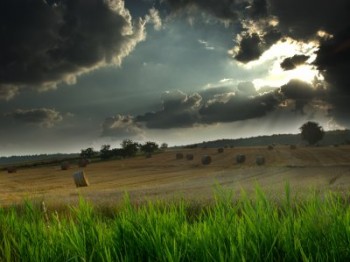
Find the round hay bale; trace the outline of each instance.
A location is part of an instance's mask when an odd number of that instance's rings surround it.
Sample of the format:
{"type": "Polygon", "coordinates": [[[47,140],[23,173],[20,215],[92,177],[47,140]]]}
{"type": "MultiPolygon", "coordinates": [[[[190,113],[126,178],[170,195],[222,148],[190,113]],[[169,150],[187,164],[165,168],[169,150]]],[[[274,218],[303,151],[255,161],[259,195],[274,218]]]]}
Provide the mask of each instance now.
{"type": "Polygon", "coordinates": [[[246,158],[246,156],[242,154],[240,154],[236,156],[236,163],[240,164],[245,162],[246,158]]]}
{"type": "Polygon", "coordinates": [[[190,161],[194,159],[194,155],[192,154],[186,154],[186,159],[190,161]]]}
{"type": "Polygon", "coordinates": [[[273,150],[274,148],[274,146],[273,145],[269,145],[268,148],[268,150],[273,150]]]}
{"type": "Polygon", "coordinates": [[[184,158],[184,157],[183,153],[177,153],[176,155],[176,159],[179,159],[177,160],[182,159],[184,158]]]}
{"type": "Polygon", "coordinates": [[[201,161],[203,165],[209,165],[212,161],[212,160],[211,156],[206,155],[202,156],[202,157],[201,161]]]}
{"type": "Polygon", "coordinates": [[[296,148],[296,145],[290,145],[290,149],[293,150],[297,149],[296,148]]]}
{"type": "Polygon", "coordinates": [[[256,159],[256,164],[260,166],[260,165],[264,165],[265,163],[265,158],[262,156],[257,156],[256,159]]]}
{"type": "Polygon", "coordinates": [[[17,172],[17,168],[15,167],[8,167],[6,168],[8,173],[16,173],[17,172]]]}
{"type": "Polygon", "coordinates": [[[144,156],[147,158],[152,158],[152,154],[150,153],[148,153],[144,156]]]}
{"type": "Polygon", "coordinates": [[[76,187],[85,187],[89,186],[89,183],[86,177],[84,172],[83,171],[79,171],[79,172],[73,174],[73,176],[76,187]]]}
{"type": "Polygon", "coordinates": [[[218,153],[223,153],[224,152],[224,148],[218,148],[218,153]]]}
{"type": "Polygon", "coordinates": [[[70,166],[70,163],[67,161],[65,161],[61,163],[61,170],[68,170],[70,166]]]}
{"type": "Polygon", "coordinates": [[[78,163],[78,166],[81,167],[86,167],[89,163],[90,162],[86,159],[80,159],[78,163]]]}

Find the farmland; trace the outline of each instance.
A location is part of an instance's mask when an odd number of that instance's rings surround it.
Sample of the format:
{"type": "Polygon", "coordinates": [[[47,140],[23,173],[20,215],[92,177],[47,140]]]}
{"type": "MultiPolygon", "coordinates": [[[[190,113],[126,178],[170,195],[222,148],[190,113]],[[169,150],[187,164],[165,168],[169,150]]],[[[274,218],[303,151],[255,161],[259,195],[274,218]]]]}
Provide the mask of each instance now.
{"type": "Polygon", "coordinates": [[[350,188],[350,146],[330,147],[302,147],[292,150],[286,146],[277,146],[272,150],[262,147],[225,148],[224,153],[218,153],[215,148],[201,149],[203,148],[170,150],[154,155],[151,159],[140,156],[134,158],[93,163],[84,168],[85,173],[90,183],[89,188],[76,188],[72,177],[73,173],[82,169],[73,165],[67,170],[61,170],[60,166],[49,166],[20,169],[15,173],[9,174],[5,171],[1,171],[0,182],[0,202],[3,206],[21,202],[25,199],[45,200],[47,204],[59,204],[76,203],[80,196],[97,204],[106,203],[114,203],[120,201],[126,191],[129,193],[132,201],[141,201],[149,199],[170,199],[185,198],[200,201],[210,200],[217,186],[239,193],[243,189],[248,192],[252,192],[257,184],[266,192],[274,197],[283,194],[286,181],[290,185],[292,192],[302,194],[308,189],[317,189],[318,193],[330,189],[336,191],[344,192],[350,188]],[[195,155],[193,160],[181,159],[176,159],[176,152],[195,155]],[[202,155],[210,155],[213,163],[204,166],[200,163],[202,155]],[[235,158],[237,154],[246,154],[246,161],[242,164],[237,164],[235,158]],[[257,166],[255,160],[258,155],[264,156],[266,160],[265,165],[257,166]]]}

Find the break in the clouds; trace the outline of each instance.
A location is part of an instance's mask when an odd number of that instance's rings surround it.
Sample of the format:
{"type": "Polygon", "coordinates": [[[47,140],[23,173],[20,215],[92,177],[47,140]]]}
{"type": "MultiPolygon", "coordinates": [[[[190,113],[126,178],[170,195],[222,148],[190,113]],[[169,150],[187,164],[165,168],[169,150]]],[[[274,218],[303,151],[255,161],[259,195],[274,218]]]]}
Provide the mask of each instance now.
{"type": "Polygon", "coordinates": [[[50,128],[52,127],[59,122],[63,120],[63,118],[62,114],[54,109],[44,108],[39,108],[37,109],[26,109],[28,110],[18,109],[14,111],[15,112],[5,114],[5,116],[10,117],[16,121],[29,124],[34,124],[43,127],[50,128]]]}
{"type": "Polygon", "coordinates": [[[282,63],[280,64],[283,69],[286,70],[292,70],[296,68],[296,67],[305,63],[309,58],[309,56],[305,55],[295,55],[291,57],[289,57],[284,59],[282,63]]]}
{"type": "Polygon", "coordinates": [[[45,0],[3,0],[0,5],[0,33],[1,37],[0,46],[1,51],[0,56],[0,98],[9,100],[21,89],[28,88],[44,90],[53,88],[62,82],[71,84],[76,82],[77,76],[107,65],[120,65],[122,61],[135,47],[141,41],[145,39],[145,22],[153,22],[156,28],[160,28],[161,22],[157,10],[152,9],[146,17],[134,20],[129,12],[124,6],[124,1],[120,0],[45,0]]]}

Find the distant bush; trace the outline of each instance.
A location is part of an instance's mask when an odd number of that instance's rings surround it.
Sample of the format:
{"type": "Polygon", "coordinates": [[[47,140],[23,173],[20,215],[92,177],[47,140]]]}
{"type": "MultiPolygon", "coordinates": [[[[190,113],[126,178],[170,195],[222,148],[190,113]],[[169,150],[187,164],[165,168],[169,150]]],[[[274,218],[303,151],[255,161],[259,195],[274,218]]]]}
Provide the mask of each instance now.
{"type": "Polygon", "coordinates": [[[218,150],[218,153],[223,153],[224,152],[224,148],[218,148],[217,152],[218,150]]]}

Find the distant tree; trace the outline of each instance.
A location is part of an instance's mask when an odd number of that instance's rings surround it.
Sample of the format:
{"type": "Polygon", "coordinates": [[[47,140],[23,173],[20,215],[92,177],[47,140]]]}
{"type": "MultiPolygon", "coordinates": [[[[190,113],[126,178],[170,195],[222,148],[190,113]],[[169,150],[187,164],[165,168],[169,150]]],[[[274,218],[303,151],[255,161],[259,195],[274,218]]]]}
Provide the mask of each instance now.
{"type": "Polygon", "coordinates": [[[162,143],[160,147],[163,151],[164,150],[168,148],[168,144],[166,143],[162,143]]]}
{"type": "Polygon", "coordinates": [[[158,144],[157,143],[148,141],[144,144],[140,146],[140,150],[145,153],[151,154],[158,150],[159,148],[158,144]]]}
{"type": "Polygon", "coordinates": [[[111,154],[115,157],[120,158],[125,157],[125,153],[123,149],[119,148],[115,148],[111,150],[111,154]]]}
{"type": "Polygon", "coordinates": [[[139,147],[139,145],[138,143],[133,141],[129,139],[126,139],[122,141],[121,145],[124,152],[124,156],[126,157],[130,157],[135,156],[138,151],[139,147]]]}
{"type": "Polygon", "coordinates": [[[301,132],[301,135],[302,139],[307,141],[310,145],[314,145],[321,140],[324,136],[324,131],[323,129],[318,123],[309,121],[309,122],[304,123],[300,128],[301,132]]]}
{"type": "Polygon", "coordinates": [[[92,158],[98,153],[96,152],[95,152],[93,148],[89,147],[90,148],[84,149],[81,150],[80,157],[86,159],[92,158]]]}
{"type": "Polygon", "coordinates": [[[111,158],[112,156],[112,152],[110,148],[112,146],[108,145],[102,145],[100,152],[100,158],[105,160],[106,159],[111,158]]]}

